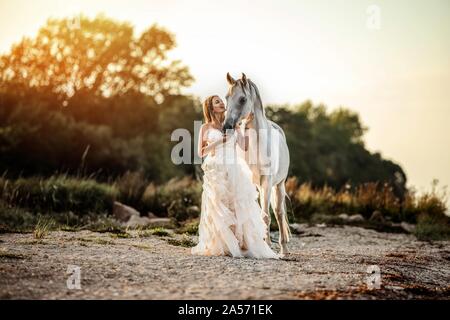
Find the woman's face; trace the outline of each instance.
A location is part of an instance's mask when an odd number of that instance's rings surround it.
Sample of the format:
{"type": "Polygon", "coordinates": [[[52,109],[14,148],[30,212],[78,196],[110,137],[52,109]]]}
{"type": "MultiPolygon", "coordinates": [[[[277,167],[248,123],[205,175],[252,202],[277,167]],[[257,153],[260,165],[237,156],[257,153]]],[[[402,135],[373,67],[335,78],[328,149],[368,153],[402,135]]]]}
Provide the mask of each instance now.
{"type": "Polygon", "coordinates": [[[213,111],[215,113],[224,113],[225,111],[225,106],[222,100],[218,97],[214,97],[212,101],[213,111]]]}

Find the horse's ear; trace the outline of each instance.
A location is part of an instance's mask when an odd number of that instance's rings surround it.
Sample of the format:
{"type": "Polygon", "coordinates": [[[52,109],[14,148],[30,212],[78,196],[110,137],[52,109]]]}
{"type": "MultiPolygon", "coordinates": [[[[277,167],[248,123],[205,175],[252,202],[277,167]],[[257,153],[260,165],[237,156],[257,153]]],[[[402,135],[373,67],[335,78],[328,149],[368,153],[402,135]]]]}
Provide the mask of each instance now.
{"type": "Polygon", "coordinates": [[[234,85],[236,82],[236,80],[232,78],[230,74],[228,72],[227,75],[227,81],[229,85],[234,85]]]}
{"type": "Polygon", "coordinates": [[[242,77],[241,78],[245,86],[246,84],[247,86],[247,78],[245,74],[246,73],[242,73],[242,77]]]}

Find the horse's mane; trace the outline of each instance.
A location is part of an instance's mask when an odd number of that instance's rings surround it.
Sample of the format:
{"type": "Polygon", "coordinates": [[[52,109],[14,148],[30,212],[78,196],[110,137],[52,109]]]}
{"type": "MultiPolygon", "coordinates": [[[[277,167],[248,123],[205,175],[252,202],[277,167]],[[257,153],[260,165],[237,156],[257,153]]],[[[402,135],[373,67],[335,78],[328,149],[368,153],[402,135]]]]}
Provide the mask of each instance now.
{"type": "MultiPolygon", "coordinates": [[[[266,118],[265,112],[261,97],[258,89],[256,85],[249,79],[247,79],[247,81],[249,85],[250,91],[250,95],[251,93],[251,91],[254,90],[256,95],[257,101],[260,105],[260,107],[262,111],[263,117],[266,118]]],[[[240,79],[238,80],[242,82],[242,80],[240,79]]]]}

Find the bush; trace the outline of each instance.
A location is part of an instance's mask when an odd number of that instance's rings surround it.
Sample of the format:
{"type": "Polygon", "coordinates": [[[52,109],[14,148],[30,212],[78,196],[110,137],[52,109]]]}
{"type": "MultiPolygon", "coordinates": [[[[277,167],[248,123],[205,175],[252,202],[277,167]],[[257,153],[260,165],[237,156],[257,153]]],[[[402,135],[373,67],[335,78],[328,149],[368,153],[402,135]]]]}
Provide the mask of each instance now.
{"type": "Polygon", "coordinates": [[[103,183],[99,183],[92,179],[86,179],[69,177],[65,175],[58,175],[45,179],[40,177],[22,178],[13,181],[3,178],[0,181],[1,199],[8,204],[17,207],[26,208],[33,212],[57,212],[72,211],[78,214],[109,212],[112,210],[112,205],[118,194],[118,190],[113,186],[103,183]]]}
{"type": "Polygon", "coordinates": [[[28,232],[32,230],[37,223],[38,217],[34,214],[27,210],[21,208],[13,207],[4,202],[0,200],[0,233],[13,232],[28,232]]]}
{"type": "Polygon", "coordinates": [[[118,198],[119,201],[131,206],[138,210],[142,210],[142,198],[145,190],[148,185],[148,182],[145,177],[142,171],[136,172],[132,172],[128,171],[117,179],[114,184],[117,188],[119,193],[118,198]]]}
{"type": "Polygon", "coordinates": [[[309,221],[314,214],[331,215],[338,215],[342,213],[353,214],[358,213],[369,219],[374,211],[378,210],[386,217],[394,222],[398,222],[405,221],[411,223],[418,223],[418,219],[421,214],[425,213],[439,223],[445,222],[448,218],[446,215],[446,190],[440,193],[436,191],[437,182],[433,182],[433,188],[431,192],[418,196],[412,191],[407,192],[402,200],[396,197],[393,188],[386,184],[372,183],[364,183],[351,190],[351,185],[337,191],[326,186],[322,188],[313,188],[310,183],[299,184],[297,178],[292,177],[287,180],[286,189],[292,201],[292,205],[295,217],[297,221],[309,221]]]}
{"type": "Polygon", "coordinates": [[[150,184],[145,191],[142,198],[143,206],[149,211],[161,215],[171,217],[178,221],[183,221],[192,218],[198,217],[199,213],[199,208],[201,204],[201,196],[202,188],[201,183],[188,177],[182,178],[174,178],[160,186],[155,186],[154,184],[150,184]]]}
{"type": "Polygon", "coordinates": [[[446,216],[437,217],[430,214],[426,213],[420,215],[414,233],[419,240],[450,240],[450,218],[446,216]]]}

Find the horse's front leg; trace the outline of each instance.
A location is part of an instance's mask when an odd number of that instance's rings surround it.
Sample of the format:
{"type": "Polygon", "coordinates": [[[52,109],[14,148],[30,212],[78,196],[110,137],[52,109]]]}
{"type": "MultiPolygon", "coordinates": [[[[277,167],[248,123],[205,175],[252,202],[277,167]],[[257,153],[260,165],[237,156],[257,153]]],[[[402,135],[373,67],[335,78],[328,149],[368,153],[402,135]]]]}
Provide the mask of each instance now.
{"type": "Polygon", "coordinates": [[[270,228],[271,221],[270,210],[271,177],[269,176],[261,176],[260,186],[260,202],[262,211],[261,213],[264,221],[266,225],[266,235],[265,240],[267,244],[271,245],[270,228]]]}

